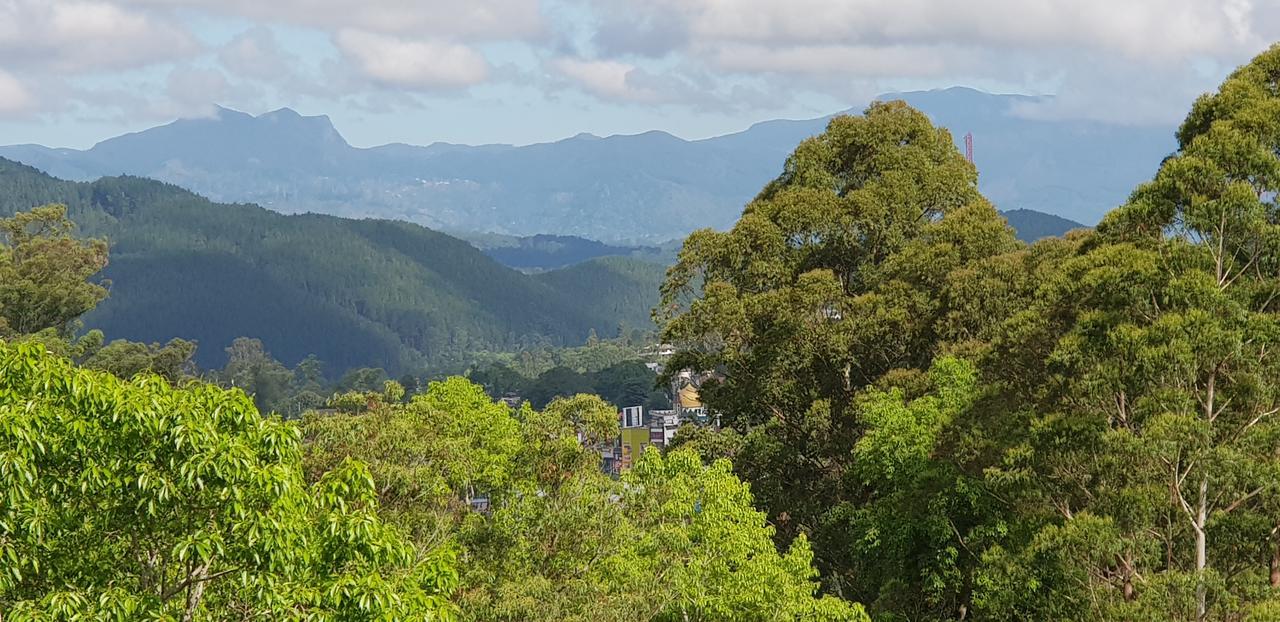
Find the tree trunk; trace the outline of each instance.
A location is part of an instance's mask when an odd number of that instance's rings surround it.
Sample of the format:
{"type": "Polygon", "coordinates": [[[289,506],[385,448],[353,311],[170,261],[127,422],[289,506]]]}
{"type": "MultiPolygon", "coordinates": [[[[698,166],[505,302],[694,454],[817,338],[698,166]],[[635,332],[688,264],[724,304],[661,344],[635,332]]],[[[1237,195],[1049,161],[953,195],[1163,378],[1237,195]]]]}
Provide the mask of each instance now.
{"type": "Polygon", "coordinates": [[[207,573],[209,565],[206,563],[196,568],[192,576],[193,582],[188,585],[186,608],[181,622],[192,622],[195,618],[197,612],[205,589],[207,573]]]}
{"type": "Polygon", "coordinates": [[[1280,588],[1280,543],[1273,545],[1273,553],[1270,562],[1270,571],[1269,584],[1272,589],[1280,588]]]}
{"type": "Polygon", "coordinates": [[[1203,622],[1207,616],[1206,593],[1207,589],[1205,581],[1204,572],[1207,565],[1207,542],[1206,533],[1208,500],[1207,496],[1208,482],[1206,476],[1200,480],[1195,528],[1196,546],[1196,562],[1197,584],[1196,592],[1197,610],[1197,620],[1203,622]]]}
{"type": "Polygon", "coordinates": [[[1130,602],[1136,599],[1136,589],[1134,583],[1134,577],[1136,573],[1134,569],[1133,553],[1125,551],[1119,558],[1119,564],[1123,573],[1122,595],[1125,602],[1130,602]]]}

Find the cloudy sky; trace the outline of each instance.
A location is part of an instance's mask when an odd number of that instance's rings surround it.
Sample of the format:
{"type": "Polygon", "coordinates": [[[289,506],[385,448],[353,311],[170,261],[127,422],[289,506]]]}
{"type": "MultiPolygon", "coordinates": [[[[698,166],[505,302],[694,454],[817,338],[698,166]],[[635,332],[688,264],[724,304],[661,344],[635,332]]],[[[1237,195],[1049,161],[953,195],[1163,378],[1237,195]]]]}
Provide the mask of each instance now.
{"type": "Polygon", "coordinates": [[[1137,124],[1169,124],[1180,118],[1195,95],[1216,85],[1234,67],[1280,38],[1280,0],[523,0],[0,0],[0,144],[34,142],[84,148],[103,138],[184,117],[210,115],[215,103],[256,114],[288,105],[305,114],[328,114],[351,143],[363,146],[393,142],[529,143],[557,139],[585,131],[602,135],[662,129],[690,138],[722,134],[767,118],[806,118],[861,106],[878,93],[962,85],[998,92],[1056,94],[1052,102],[1021,113],[1137,124]]]}

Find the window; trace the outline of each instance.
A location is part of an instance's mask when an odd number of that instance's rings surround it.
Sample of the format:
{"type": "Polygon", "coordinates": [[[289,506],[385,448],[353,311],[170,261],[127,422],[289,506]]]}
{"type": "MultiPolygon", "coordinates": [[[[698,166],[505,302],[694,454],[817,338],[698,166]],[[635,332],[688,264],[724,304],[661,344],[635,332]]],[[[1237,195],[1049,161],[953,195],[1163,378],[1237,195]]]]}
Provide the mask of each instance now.
{"type": "Polygon", "coordinates": [[[633,406],[622,409],[621,420],[623,428],[635,428],[643,426],[643,407],[639,406],[633,406]]]}

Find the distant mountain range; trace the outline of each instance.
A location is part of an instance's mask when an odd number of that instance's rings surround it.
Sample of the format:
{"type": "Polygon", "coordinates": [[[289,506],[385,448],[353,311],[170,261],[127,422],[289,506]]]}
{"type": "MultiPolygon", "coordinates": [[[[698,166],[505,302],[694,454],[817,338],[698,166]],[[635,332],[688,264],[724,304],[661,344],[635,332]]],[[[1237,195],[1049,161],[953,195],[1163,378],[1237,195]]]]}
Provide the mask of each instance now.
{"type": "Polygon", "coordinates": [[[84,235],[109,239],[111,256],[103,276],[111,280],[110,296],[84,319],[88,328],[102,328],[108,337],[150,342],[180,337],[198,341],[197,363],[207,368],[225,364],[224,348],[237,336],[259,337],[279,360],[291,365],[314,353],[336,373],[359,366],[383,367],[391,371],[451,368],[475,352],[539,345],[579,345],[593,332],[612,336],[622,322],[636,329],[648,326],[664,271],[663,265],[624,258],[595,258],[566,269],[528,275],[503,266],[464,241],[414,224],[384,220],[353,220],[321,215],[283,215],[252,205],[215,203],[176,186],[132,176],[77,183],[56,179],[30,167],[0,158],[0,217],[50,202],[66,203],[84,235]]]}
{"type": "MultiPolygon", "coordinates": [[[[117,174],[144,176],[183,186],[219,202],[253,202],[284,213],[313,212],[344,216],[400,219],[447,231],[529,236],[539,234],[578,236],[614,244],[653,244],[681,238],[699,227],[727,228],[759,189],[779,173],[787,155],[804,138],[821,132],[829,117],[799,121],[767,121],[733,134],[691,142],[659,131],[603,138],[582,135],[556,142],[524,146],[435,144],[424,147],[396,144],[365,149],[349,146],[326,116],[305,117],[287,109],[255,116],[221,108],[215,118],[178,120],[167,125],[106,140],[87,150],[56,149],[35,145],[0,146],[0,156],[27,163],[62,178],[86,181],[117,174]]],[[[903,98],[951,130],[958,141],[965,132],[974,134],[981,190],[1003,210],[1030,209],[1089,224],[1125,199],[1134,186],[1151,176],[1162,158],[1174,149],[1173,127],[1132,127],[1085,121],[1038,120],[1021,115],[1037,98],[955,89],[885,95],[881,99],[903,98]]]]}
{"type": "Polygon", "coordinates": [[[626,257],[659,264],[665,266],[674,263],[682,241],[676,240],[657,246],[626,246],[609,244],[576,236],[541,234],[523,237],[486,233],[463,233],[458,236],[470,242],[487,255],[506,266],[527,272],[538,272],[571,266],[582,262],[601,257],[626,257]]]}
{"type": "MultiPolygon", "coordinates": [[[[603,257],[625,257],[665,265],[674,264],[682,242],[677,240],[657,246],[625,246],[608,244],[575,236],[539,234],[532,236],[520,237],[497,234],[459,234],[487,255],[506,266],[532,273],[562,268],[603,257]]],[[[1082,223],[1029,209],[1020,209],[1001,212],[1019,238],[1027,242],[1033,242],[1042,238],[1060,236],[1071,230],[1086,227],[1082,223]]]]}

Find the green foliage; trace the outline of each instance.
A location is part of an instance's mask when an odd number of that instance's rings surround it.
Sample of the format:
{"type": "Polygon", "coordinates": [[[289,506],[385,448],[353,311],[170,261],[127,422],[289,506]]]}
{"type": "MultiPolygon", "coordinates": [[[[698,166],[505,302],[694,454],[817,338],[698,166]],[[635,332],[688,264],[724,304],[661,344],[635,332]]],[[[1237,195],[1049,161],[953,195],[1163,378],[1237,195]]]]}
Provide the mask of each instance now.
{"type": "Polygon", "coordinates": [[[534,378],[555,367],[565,367],[579,373],[588,374],[600,371],[613,365],[644,359],[644,349],[652,346],[653,335],[645,332],[626,328],[625,324],[618,327],[619,334],[616,338],[603,340],[574,347],[543,347],[523,349],[517,352],[501,353],[477,353],[475,357],[476,368],[481,370],[497,366],[507,367],[526,378],[534,378]]]}
{"type": "Polygon", "coordinates": [[[227,362],[225,366],[217,375],[223,385],[241,389],[253,397],[255,403],[261,412],[282,412],[290,395],[290,386],[296,375],[269,354],[260,340],[241,337],[233,341],[230,347],[226,348],[227,362]]]}
{"type": "Polygon", "coordinates": [[[0,510],[0,608],[9,620],[146,619],[218,620],[234,618],[361,620],[452,620],[456,611],[447,599],[458,581],[449,550],[425,557],[380,520],[373,481],[364,466],[347,460],[309,486],[303,479],[297,429],[278,420],[261,418],[243,393],[200,384],[178,389],[152,375],[125,382],[105,373],[77,369],[35,344],[0,345],[0,487],[6,499],[0,510]]]}
{"type": "Polygon", "coordinates": [[[1274,301],[1280,285],[1273,263],[1280,254],[1277,196],[1280,184],[1280,98],[1273,88],[1280,73],[1280,46],[1233,73],[1216,94],[1200,98],[1179,133],[1180,151],[1165,161],[1152,182],[1140,186],[1125,205],[1112,212],[1039,288],[1035,303],[1010,324],[998,357],[1029,364],[993,367],[1005,390],[1000,401],[1034,411],[1023,433],[1011,438],[990,481],[1028,517],[1026,539],[1015,549],[995,551],[979,597],[994,610],[1047,619],[1068,619],[1067,611],[1089,604],[1098,618],[1194,620],[1238,620],[1280,586],[1280,504],[1280,382],[1280,326],[1274,301]],[[1027,591],[1028,580],[1052,589],[1027,591]]]}
{"type": "Polygon", "coordinates": [[[196,350],[196,343],[176,338],[163,345],[155,343],[144,344],[120,340],[114,340],[106,345],[96,349],[83,360],[82,367],[105,371],[118,377],[127,379],[143,373],[148,373],[160,376],[171,382],[176,382],[183,378],[194,376],[196,371],[192,359],[196,350]]]}
{"type": "MultiPolygon", "coordinates": [[[[1280,160],[1279,45],[1233,73],[1217,93],[1200,98],[1178,133],[1180,149],[1097,228],[1024,245],[976,190],[976,170],[957,153],[950,136],[901,102],[873,104],[862,117],[837,117],[823,135],[804,141],[728,232],[701,231],[690,237],[662,290],[663,337],[681,347],[668,369],[716,370],[700,394],[728,428],[682,428],[665,454],[649,448],[616,480],[599,471],[600,452],[620,435],[616,407],[654,400],[655,375],[640,361],[641,342],[627,329],[608,341],[583,322],[586,346],[556,353],[534,344],[517,355],[491,355],[470,376],[421,385],[413,374],[395,382],[379,367],[345,374],[324,411],[307,414],[300,427],[260,416],[245,393],[186,381],[194,344],[106,343],[100,331],[72,339],[77,314],[93,302],[94,242],[76,242],[59,207],[9,221],[5,260],[23,291],[57,301],[42,321],[2,297],[5,324],[23,321],[22,342],[0,350],[0,608],[10,619],[228,619],[703,620],[980,620],[1255,622],[1280,619],[1280,160]],[[15,248],[44,248],[52,265],[76,255],[86,260],[69,278],[17,268],[15,248]],[[490,398],[510,393],[529,398],[518,411],[490,398]],[[128,379],[78,368],[51,351],[128,379]]],[[[218,379],[249,391],[260,409],[293,414],[325,402],[326,381],[315,356],[289,370],[254,339],[236,339],[218,379]]],[[[171,189],[111,179],[95,185],[92,205],[121,220],[171,189]]],[[[350,299],[358,316],[392,322],[399,340],[414,323],[412,295],[350,299]]],[[[585,278],[593,295],[630,307],[627,291],[589,275],[611,261],[531,279],[553,291],[585,278]]],[[[369,222],[349,224],[408,257],[421,253],[415,229],[369,222]]],[[[445,349],[489,341],[452,324],[445,349]]]]}
{"type": "MultiPolygon", "coordinates": [[[[730,232],[699,231],[689,238],[663,289],[663,338],[682,349],[667,368],[722,369],[726,380],[705,384],[701,398],[744,436],[733,448],[739,471],[778,528],[782,543],[806,534],[817,546],[817,561],[831,590],[894,611],[897,597],[907,593],[913,617],[956,615],[964,605],[973,557],[946,561],[915,557],[894,567],[883,551],[906,552],[912,542],[879,542],[879,531],[896,501],[928,503],[939,486],[962,486],[922,466],[947,422],[939,411],[932,422],[910,420],[935,406],[903,416],[885,404],[903,397],[866,397],[863,393],[888,382],[915,386],[938,353],[979,354],[1002,319],[1019,309],[1032,289],[1025,251],[999,214],[976,190],[976,171],[956,150],[950,134],[901,102],[873,104],[862,117],[836,117],[824,134],[804,141],[788,160],[781,176],[763,189],[730,232]],[[885,516],[872,516],[883,498],[885,516]]],[[[966,534],[950,529],[929,535],[935,544],[961,551],[966,534]]]]}
{"type": "Polygon", "coordinates": [[[660,602],[668,602],[653,618],[657,620],[750,620],[754,619],[846,621],[868,620],[860,607],[832,597],[814,598],[816,570],[812,567],[812,553],[807,540],[800,536],[783,555],[776,551],[764,514],[753,507],[749,488],[734,475],[729,461],[719,460],[706,468],[694,451],[678,450],[665,457],[650,449],[623,478],[624,512],[636,535],[636,554],[655,576],[660,602]]]}
{"type": "MultiPolygon", "coordinates": [[[[594,345],[554,352],[556,359],[565,363],[545,369],[535,376],[527,376],[504,362],[492,362],[474,369],[469,375],[471,380],[482,385],[491,396],[499,398],[509,394],[514,394],[528,400],[537,408],[544,407],[557,397],[566,397],[581,393],[592,393],[600,396],[610,403],[622,406],[644,405],[653,408],[669,408],[670,402],[664,391],[658,389],[658,376],[639,359],[639,348],[625,346],[616,363],[609,357],[595,365],[574,368],[567,362],[581,359],[578,352],[616,347],[609,342],[602,341],[594,345]]],[[[529,360],[516,360],[515,364],[521,369],[527,369],[529,360]]]]}
{"type": "Polygon", "coordinates": [[[519,446],[518,425],[504,405],[494,403],[476,386],[461,379],[435,383],[404,406],[353,394],[354,408],[333,404],[344,412],[367,412],[359,416],[308,415],[303,422],[307,451],[305,460],[307,473],[312,480],[343,462],[349,456],[358,456],[367,462],[378,483],[382,510],[397,523],[407,528],[421,546],[431,548],[445,541],[467,513],[469,498],[478,494],[496,492],[508,486],[519,446]]]}
{"type": "Polygon", "coordinates": [[[860,607],[830,597],[816,598],[811,549],[801,540],[779,555],[763,514],[752,508],[751,494],[725,461],[705,468],[696,454],[686,450],[664,457],[649,451],[621,482],[601,474],[595,445],[618,435],[617,410],[596,396],[584,395],[556,399],[540,412],[526,407],[517,413],[489,398],[480,387],[459,377],[434,384],[407,404],[379,403],[361,415],[310,415],[305,421],[308,473],[322,472],[350,455],[369,462],[388,519],[408,528],[424,551],[456,547],[463,567],[459,603],[465,620],[867,620],[860,607]],[[479,498],[488,504],[483,512],[472,509],[479,498]]]}
{"type": "Polygon", "coordinates": [[[70,332],[72,322],[101,302],[108,295],[104,285],[90,281],[107,265],[107,245],[101,240],[82,241],[73,237],[74,223],[68,218],[65,205],[48,204],[18,213],[9,218],[0,218],[0,337],[31,334],[48,329],[64,336],[70,332]]]}
{"type": "Polygon", "coordinates": [[[1217,93],[1200,99],[1179,133],[1180,150],[1096,229],[1026,247],[1012,241],[974,189],[972,171],[922,116],[898,104],[874,105],[862,119],[835,119],[827,133],[799,146],[780,178],[764,189],[732,231],[691,236],[664,290],[665,336],[683,348],[673,367],[724,370],[726,381],[703,388],[703,399],[742,434],[740,443],[715,443],[717,434],[681,438],[706,454],[729,450],[786,541],[810,536],[828,588],[864,601],[883,619],[1196,620],[1264,619],[1272,614],[1280,579],[1280,358],[1280,276],[1280,204],[1280,51],[1277,46],[1231,76],[1217,93]]]}

